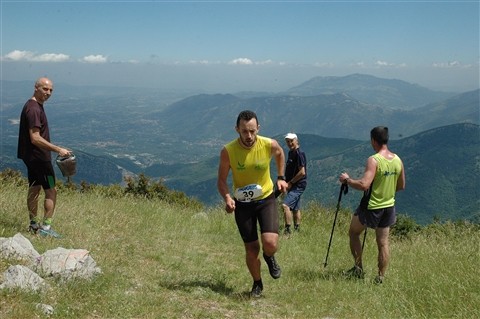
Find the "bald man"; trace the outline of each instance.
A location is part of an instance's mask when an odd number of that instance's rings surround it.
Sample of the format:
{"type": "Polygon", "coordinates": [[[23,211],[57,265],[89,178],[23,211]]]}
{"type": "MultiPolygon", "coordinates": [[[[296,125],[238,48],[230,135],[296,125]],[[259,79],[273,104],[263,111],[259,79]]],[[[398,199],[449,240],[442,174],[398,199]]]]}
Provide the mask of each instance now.
{"type": "Polygon", "coordinates": [[[27,199],[27,203],[30,220],[29,231],[38,232],[45,236],[62,237],[51,229],[51,225],[56,203],[55,175],[51,159],[51,152],[55,152],[62,156],[69,156],[71,151],[53,144],[50,141],[49,127],[43,104],[50,98],[53,91],[53,85],[50,79],[46,78],[40,78],[35,82],[33,96],[26,102],[21,113],[20,122],[17,157],[23,160],[27,168],[29,185],[27,199]],[[44,222],[40,224],[38,217],[38,200],[42,187],[45,193],[44,206],[44,222]]]}

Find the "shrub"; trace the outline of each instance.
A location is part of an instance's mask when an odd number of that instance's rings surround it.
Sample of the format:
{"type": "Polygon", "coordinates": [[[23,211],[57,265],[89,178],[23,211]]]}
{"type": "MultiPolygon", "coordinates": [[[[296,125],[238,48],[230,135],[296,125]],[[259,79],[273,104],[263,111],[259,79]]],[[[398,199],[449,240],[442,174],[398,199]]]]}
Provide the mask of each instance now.
{"type": "Polygon", "coordinates": [[[417,224],[414,220],[407,215],[400,214],[397,216],[397,220],[395,224],[391,227],[390,231],[390,235],[397,238],[402,239],[408,239],[412,236],[411,235],[421,230],[421,226],[417,224]]]}
{"type": "Polygon", "coordinates": [[[147,199],[159,199],[165,202],[179,204],[183,206],[197,209],[201,209],[203,207],[203,203],[195,199],[190,198],[184,193],[179,191],[169,190],[166,186],[162,184],[162,178],[157,182],[152,181],[151,178],[142,173],[139,173],[137,181],[130,177],[126,178],[127,186],[125,189],[125,194],[131,194],[136,197],[143,197],[147,199]]]}

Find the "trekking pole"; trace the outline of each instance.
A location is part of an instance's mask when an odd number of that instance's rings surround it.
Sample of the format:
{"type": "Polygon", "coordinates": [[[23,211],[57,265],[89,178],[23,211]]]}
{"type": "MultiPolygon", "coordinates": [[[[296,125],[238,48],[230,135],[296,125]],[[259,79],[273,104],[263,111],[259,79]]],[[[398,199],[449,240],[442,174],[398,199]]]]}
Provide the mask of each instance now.
{"type": "Polygon", "coordinates": [[[363,252],[366,239],[367,233],[368,228],[366,228],[364,234],[364,236],[362,246],[362,254],[363,252]]]}
{"type": "Polygon", "coordinates": [[[342,198],[342,193],[344,193],[346,195],[348,192],[348,185],[346,184],[342,184],[341,187],[337,204],[334,220],[331,233],[329,242],[326,256],[324,266],[325,268],[327,265],[327,263],[332,240],[335,226],[336,224],[337,216],[339,211],[341,198],[342,198]]]}

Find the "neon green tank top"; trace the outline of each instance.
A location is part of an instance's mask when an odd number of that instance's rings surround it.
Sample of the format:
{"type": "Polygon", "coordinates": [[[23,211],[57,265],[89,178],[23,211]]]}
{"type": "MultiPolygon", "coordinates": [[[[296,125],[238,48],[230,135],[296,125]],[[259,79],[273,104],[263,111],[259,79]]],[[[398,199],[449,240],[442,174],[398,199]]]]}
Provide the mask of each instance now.
{"type": "Polygon", "coordinates": [[[232,170],[233,187],[234,193],[236,189],[252,184],[259,184],[262,188],[262,195],[254,200],[260,200],[265,198],[271,194],[273,190],[273,183],[271,179],[270,172],[271,146],[271,139],[257,135],[257,140],[255,146],[249,150],[243,148],[236,139],[225,146],[229,156],[230,166],[232,170]]]}
{"type": "Polygon", "coordinates": [[[402,169],[400,158],[395,154],[394,159],[388,160],[379,154],[376,154],[371,156],[377,161],[378,165],[372,185],[371,190],[370,198],[368,202],[368,209],[371,210],[385,208],[394,206],[397,181],[400,176],[402,169]]]}

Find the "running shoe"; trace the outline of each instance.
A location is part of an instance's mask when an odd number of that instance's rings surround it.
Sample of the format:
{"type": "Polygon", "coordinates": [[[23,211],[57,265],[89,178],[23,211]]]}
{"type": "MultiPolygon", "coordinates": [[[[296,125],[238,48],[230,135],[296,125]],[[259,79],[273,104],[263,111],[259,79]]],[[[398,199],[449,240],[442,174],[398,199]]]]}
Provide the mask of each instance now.
{"type": "Polygon", "coordinates": [[[274,279],[276,279],[280,278],[281,274],[281,269],[279,265],[276,261],[274,255],[273,255],[270,257],[269,257],[264,254],[263,255],[264,259],[266,262],[268,266],[270,274],[274,279]]]}
{"type": "Polygon", "coordinates": [[[40,234],[45,237],[51,236],[52,237],[57,238],[61,238],[63,237],[51,229],[47,230],[42,229],[41,231],[40,229],[40,234]]]}
{"type": "Polygon", "coordinates": [[[356,265],[349,270],[343,272],[343,274],[350,277],[354,277],[362,279],[364,278],[364,273],[363,268],[356,265]]]}
{"type": "Polygon", "coordinates": [[[257,298],[261,297],[263,288],[261,285],[254,282],[250,295],[253,297],[257,298]]]}
{"type": "Polygon", "coordinates": [[[39,223],[31,222],[28,228],[28,229],[29,232],[33,232],[35,235],[37,232],[41,227],[41,225],[39,223]]]}
{"type": "Polygon", "coordinates": [[[384,276],[377,275],[375,279],[374,278],[374,283],[379,284],[383,283],[384,279],[384,276]]]}

